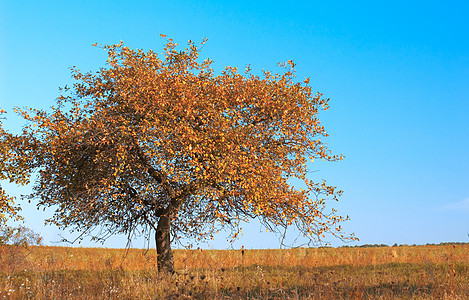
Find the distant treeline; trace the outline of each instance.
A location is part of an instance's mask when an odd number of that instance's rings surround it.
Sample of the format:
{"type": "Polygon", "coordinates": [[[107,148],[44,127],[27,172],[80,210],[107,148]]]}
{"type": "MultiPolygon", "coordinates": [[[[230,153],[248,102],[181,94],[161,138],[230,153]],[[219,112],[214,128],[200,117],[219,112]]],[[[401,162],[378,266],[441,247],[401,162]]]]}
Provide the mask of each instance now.
{"type": "MultiPolygon", "coordinates": [[[[339,247],[340,248],[358,248],[356,247],[362,248],[366,248],[385,247],[390,247],[389,245],[383,244],[362,244],[364,245],[359,245],[351,246],[347,245],[339,247]]],[[[427,246],[446,245],[468,245],[469,243],[469,242],[442,242],[438,244],[430,243],[424,244],[427,246]]],[[[409,245],[407,244],[399,244],[395,243],[392,247],[405,246],[420,246],[416,244],[409,245]]]]}

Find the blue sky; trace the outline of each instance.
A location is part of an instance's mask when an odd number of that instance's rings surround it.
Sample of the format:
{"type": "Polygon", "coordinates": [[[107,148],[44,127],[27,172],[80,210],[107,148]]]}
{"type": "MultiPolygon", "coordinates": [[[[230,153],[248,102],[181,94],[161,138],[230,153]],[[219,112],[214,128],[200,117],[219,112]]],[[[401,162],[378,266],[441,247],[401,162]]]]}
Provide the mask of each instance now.
{"type": "MultiPolygon", "coordinates": [[[[311,179],[324,179],[345,191],[341,201],[331,205],[352,219],[343,225],[347,232],[354,232],[361,240],[357,243],[420,244],[453,241],[469,242],[469,78],[469,3],[465,1],[385,1],[187,1],[16,1],[0,1],[0,107],[12,113],[12,106],[48,108],[59,94],[58,88],[71,83],[69,66],[78,66],[82,71],[95,70],[104,65],[107,53],[91,45],[123,42],[130,47],[161,51],[163,42],[158,35],[163,32],[183,45],[189,39],[199,42],[206,36],[208,40],[201,57],[211,57],[219,69],[227,65],[243,68],[250,63],[255,71],[263,69],[275,70],[276,63],[292,59],[297,63],[298,80],[311,76],[311,86],[331,99],[331,108],[320,117],[331,136],[326,140],[333,152],[345,154],[345,160],[339,163],[319,163],[312,165],[311,179]]],[[[41,225],[49,212],[36,211],[33,205],[22,204],[26,225],[41,233],[49,244],[60,239],[57,234],[73,237],[53,227],[41,225]]],[[[243,245],[247,248],[274,248],[280,246],[277,237],[262,232],[257,224],[249,224],[235,247],[243,245]]],[[[10,113],[5,124],[12,132],[21,128],[21,122],[10,113]]],[[[106,243],[106,247],[125,247],[125,239],[117,236],[106,243]]],[[[228,248],[222,233],[209,247],[228,248]]],[[[28,187],[4,186],[13,194],[27,193],[28,187]]],[[[84,246],[101,246],[85,240],[84,246]]],[[[335,246],[342,245],[339,241],[331,240],[335,246]]],[[[139,247],[143,244],[136,241],[133,246],[139,247]]]]}

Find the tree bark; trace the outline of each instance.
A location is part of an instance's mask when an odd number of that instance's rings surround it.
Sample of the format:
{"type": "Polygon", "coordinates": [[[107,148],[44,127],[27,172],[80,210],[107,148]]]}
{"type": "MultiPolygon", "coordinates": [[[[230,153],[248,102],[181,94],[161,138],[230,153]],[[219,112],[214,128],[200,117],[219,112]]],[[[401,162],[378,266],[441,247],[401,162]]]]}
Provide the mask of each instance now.
{"type": "Polygon", "coordinates": [[[173,255],[171,247],[170,231],[171,221],[170,217],[163,215],[159,219],[155,235],[156,243],[158,272],[174,273],[174,264],[173,255]]]}

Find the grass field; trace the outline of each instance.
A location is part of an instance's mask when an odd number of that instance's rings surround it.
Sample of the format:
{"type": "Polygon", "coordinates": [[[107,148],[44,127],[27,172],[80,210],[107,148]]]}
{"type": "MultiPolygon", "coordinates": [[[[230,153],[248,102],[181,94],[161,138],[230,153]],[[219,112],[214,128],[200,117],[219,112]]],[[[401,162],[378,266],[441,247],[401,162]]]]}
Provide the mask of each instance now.
{"type": "Polygon", "coordinates": [[[381,248],[305,248],[282,250],[175,250],[175,265],[177,272],[171,276],[161,276],[157,274],[155,252],[135,249],[78,248],[37,246],[28,248],[9,246],[0,246],[0,298],[9,299],[469,299],[469,245],[379,247],[381,248]]]}

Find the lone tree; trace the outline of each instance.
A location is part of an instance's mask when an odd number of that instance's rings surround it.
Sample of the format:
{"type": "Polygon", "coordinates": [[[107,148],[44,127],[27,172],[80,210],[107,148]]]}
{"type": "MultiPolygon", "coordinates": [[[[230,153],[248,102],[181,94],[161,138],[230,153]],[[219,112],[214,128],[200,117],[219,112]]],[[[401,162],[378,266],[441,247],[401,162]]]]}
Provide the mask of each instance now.
{"type": "Polygon", "coordinates": [[[227,67],[219,75],[215,75],[209,59],[202,61],[198,59],[201,48],[190,41],[184,51],[176,51],[177,44],[169,38],[164,49],[164,57],[152,51],[133,50],[121,44],[102,46],[108,53],[107,66],[94,73],[83,73],[74,67],[71,73],[76,82],[70,90],[66,88],[50,111],[31,109],[16,109],[29,122],[21,136],[29,142],[22,144],[19,150],[32,155],[28,168],[38,170],[31,198],[39,199],[38,206],[57,208],[49,222],[85,233],[101,228],[97,237],[104,238],[115,233],[127,233],[129,240],[134,232],[155,232],[158,267],[160,271],[174,272],[171,238],[210,238],[221,229],[229,229],[235,239],[242,221],[257,218],[270,230],[279,230],[294,225],[312,240],[320,240],[327,231],[344,240],[352,237],[343,237],[339,223],[345,219],[333,212],[325,212],[325,199],[336,199],[341,192],[323,182],[312,182],[307,177],[307,161],[317,158],[332,161],[341,160],[341,156],[332,156],[320,136],[328,136],[318,118],[319,111],[328,109],[328,99],[323,99],[321,94],[313,94],[307,78],[303,83],[294,83],[294,64],[290,61],[282,65],[286,70],[281,74],[264,73],[261,77],[251,74],[249,67],[242,75],[234,67],[227,67]],[[293,178],[304,181],[303,190],[290,185],[293,178]]]}

